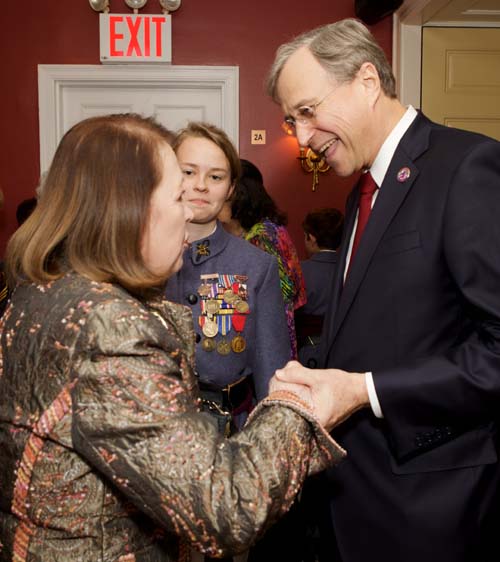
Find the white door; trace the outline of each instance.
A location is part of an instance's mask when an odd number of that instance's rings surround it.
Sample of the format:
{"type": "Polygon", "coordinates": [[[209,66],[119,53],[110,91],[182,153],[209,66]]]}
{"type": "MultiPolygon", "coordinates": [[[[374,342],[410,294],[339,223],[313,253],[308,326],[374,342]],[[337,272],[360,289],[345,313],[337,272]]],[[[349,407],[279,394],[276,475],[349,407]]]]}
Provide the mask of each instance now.
{"type": "Polygon", "coordinates": [[[38,65],[39,89],[40,151],[40,164],[42,173],[47,170],[59,142],[66,131],[74,124],[88,117],[113,113],[135,112],[148,116],[153,116],[170,130],[180,129],[190,120],[209,122],[223,128],[238,149],[238,120],[239,116],[238,93],[238,68],[234,67],[148,66],[139,65],[107,66],[71,65],[38,65]]]}

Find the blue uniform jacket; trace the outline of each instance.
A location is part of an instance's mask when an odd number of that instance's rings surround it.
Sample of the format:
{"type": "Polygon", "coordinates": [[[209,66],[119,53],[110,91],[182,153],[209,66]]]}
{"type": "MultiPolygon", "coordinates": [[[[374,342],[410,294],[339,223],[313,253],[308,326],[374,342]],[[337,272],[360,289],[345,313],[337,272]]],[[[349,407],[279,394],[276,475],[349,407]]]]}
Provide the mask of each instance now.
{"type": "Polygon", "coordinates": [[[296,311],[296,317],[297,333],[299,337],[299,345],[298,356],[301,363],[310,368],[316,368],[320,361],[320,351],[319,338],[321,331],[321,326],[310,319],[310,314],[319,321],[325,314],[332,295],[333,280],[337,265],[337,253],[333,251],[321,251],[312,255],[310,259],[301,261],[301,265],[305,283],[307,298],[306,304],[296,311]],[[308,338],[303,337],[307,334],[308,338]]]}
{"type": "Polygon", "coordinates": [[[269,381],[276,369],[281,368],[290,359],[291,349],[279,279],[277,262],[275,258],[245,241],[227,233],[218,222],[216,231],[206,238],[193,242],[184,254],[184,263],[180,271],[168,281],[166,295],[169,300],[191,306],[196,336],[196,366],[201,381],[223,387],[247,375],[253,375],[256,397],[260,400],[267,395],[269,381]],[[239,334],[245,339],[246,348],[240,352],[231,351],[226,355],[220,354],[216,349],[205,351],[204,340],[211,339],[216,345],[223,340],[229,343],[239,334]],[[249,308],[242,314],[238,314],[233,305],[224,302],[223,295],[231,286],[244,302],[243,309],[249,308]],[[202,324],[208,318],[218,323],[218,334],[208,339],[200,324],[200,316],[202,324]],[[206,309],[207,300],[217,300],[221,310],[227,310],[228,314],[217,313],[212,316],[206,309]],[[235,329],[232,320],[235,315],[245,320],[241,333],[235,329]]]}
{"type": "Polygon", "coordinates": [[[307,296],[307,302],[301,309],[304,313],[318,315],[324,315],[331,299],[333,286],[333,279],[337,266],[337,253],[333,251],[321,251],[312,255],[310,259],[301,261],[301,265],[305,283],[307,296]]]}

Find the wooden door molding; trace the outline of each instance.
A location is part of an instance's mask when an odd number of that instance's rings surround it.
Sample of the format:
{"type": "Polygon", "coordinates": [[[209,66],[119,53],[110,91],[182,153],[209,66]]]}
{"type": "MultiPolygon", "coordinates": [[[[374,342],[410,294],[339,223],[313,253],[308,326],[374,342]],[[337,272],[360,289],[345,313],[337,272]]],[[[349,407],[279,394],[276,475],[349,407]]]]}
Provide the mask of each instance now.
{"type": "Polygon", "coordinates": [[[417,108],[421,107],[421,72],[422,26],[488,27],[500,27],[500,23],[496,21],[481,21],[481,15],[471,15],[471,20],[442,20],[432,19],[437,14],[443,13],[444,8],[455,2],[459,8],[465,3],[461,0],[421,0],[406,0],[393,16],[393,70],[396,80],[398,97],[404,105],[410,104],[417,108]]]}
{"type": "Polygon", "coordinates": [[[104,66],[99,65],[38,65],[40,152],[40,162],[41,170],[47,170],[59,142],[66,131],[65,114],[65,94],[76,88],[109,88],[115,91],[150,89],[157,92],[162,89],[166,91],[209,91],[217,96],[218,113],[221,122],[213,123],[223,128],[238,149],[239,142],[239,67],[219,66],[187,66],[163,65],[159,66],[129,65],[104,66]]]}

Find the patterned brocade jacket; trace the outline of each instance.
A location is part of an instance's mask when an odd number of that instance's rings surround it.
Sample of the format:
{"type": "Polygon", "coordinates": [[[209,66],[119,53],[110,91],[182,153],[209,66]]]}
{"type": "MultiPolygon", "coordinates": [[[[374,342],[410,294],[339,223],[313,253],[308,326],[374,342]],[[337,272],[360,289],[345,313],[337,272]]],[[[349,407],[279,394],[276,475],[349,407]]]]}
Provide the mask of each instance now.
{"type": "Polygon", "coordinates": [[[200,412],[193,366],[194,337],[189,309],[164,301],[141,302],[119,286],[95,282],[71,273],[49,284],[18,286],[1,322],[0,419],[0,561],[103,562],[164,562],[188,560],[191,547],[212,556],[242,551],[288,508],[305,477],[339,461],[344,453],[301,407],[289,400],[266,400],[257,407],[245,429],[228,441],[220,438],[210,415],[200,412]]]}

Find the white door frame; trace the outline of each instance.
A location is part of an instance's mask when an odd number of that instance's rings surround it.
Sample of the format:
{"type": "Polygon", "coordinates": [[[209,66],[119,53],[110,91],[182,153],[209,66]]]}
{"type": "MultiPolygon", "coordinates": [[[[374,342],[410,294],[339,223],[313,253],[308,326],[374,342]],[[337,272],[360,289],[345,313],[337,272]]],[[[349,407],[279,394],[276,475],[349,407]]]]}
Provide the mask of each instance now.
{"type": "Polygon", "coordinates": [[[230,66],[191,66],[163,65],[159,66],[137,65],[38,65],[39,107],[40,155],[40,170],[47,170],[60,140],[64,134],[62,114],[62,94],[66,88],[98,83],[104,86],[134,88],[153,87],[203,89],[212,88],[220,92],[220,97],[222,122],[220,126],[229,136],[237,148],[239,144],[239,68],[230,66]]]}

